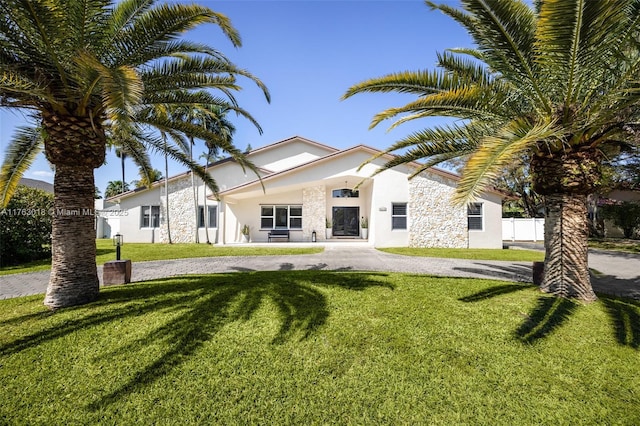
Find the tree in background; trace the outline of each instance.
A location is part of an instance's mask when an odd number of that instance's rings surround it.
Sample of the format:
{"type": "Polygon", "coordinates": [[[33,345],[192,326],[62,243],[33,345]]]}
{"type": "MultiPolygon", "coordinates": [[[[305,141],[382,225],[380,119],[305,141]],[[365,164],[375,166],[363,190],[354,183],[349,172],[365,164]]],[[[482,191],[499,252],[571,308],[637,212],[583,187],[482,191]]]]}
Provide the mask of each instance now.
{"type": "Polygon", "coordinates": [[[458,119],[449,125],[442,125],[416,132],[397,142],[380,155],[403,149],[403,153],[386,163],[382,170],[417,160],[425,160],[414,176],[437,164],[455,158],[468,156],[457,191],[457,203],[464,204],[477,197],[507,169],[527,158],[534,191],[545,198],[545,260],[542,290],[560,296],[590,301],[597,298],[591,285],[587,259],[588,241],[587,195],[596,191],[602,181],[602,166],[606,159],[616,156],[624,146],[637,145],[638,104],[640,100],[640,52],[638,38],[640,31],[640,0],[593,1],[583,0],[526,1],[508,0],[461,0],[461,9],[445,4],[426,3],[457,21],[472,37],[475,47],[450,49],[438,55],[438,69],[402,72],[368,80],[350,87],[344,97],[367,92],[395,92],[413,94],[418,98],[401,107],[387,109],[373,117],[372,128],[388,118],[398,118],[393,127],[410,120],[438,116],[458,119]]]}
{"type": "Polygon", "coordinates": [[[160,170],[156,169],[152,169],[149,173],[143,174],[141,175],[139,180],[132,181],[133,188],[147,187],[151,187],[152,184],[159,181],[163,179],[163,174],[160,170]]]}
{"type": "MultiPolygon", "coordinates": [[[[269,100],[267,88],[250,73],[235,66],[219,51],[204,44],[187,41],[179,38],[185,33],[204,24],[215,24],[236,47],[241,44],[239,35],[227,17],[201,5],[159,2],[152,0],[85,0],[7,0],[0,2],[0,106],[31,110],[32,125],[20,128],[8,145],[0,176],[0,202],[4,207],[13,193],[20,177],[43,148],[47,158],[55,167],[54,196],[55,212],[93,211],[95,188],[93,170],[104,163],[107,140],[112,139],[133,161],[151,171],[147,150],[163,151],[192,170],[211,188],[216,188],[215,182],[195,163],[173,146],[164,146],[156,130],[161,130],[176,136],[182,134],[205,140],[213,137],[206,129],[185,123],[158,112],[168,104],[197,109],[200,105],[220,104],[242,112],[232,94],[240,88],[237,77],[245,77],[257,84],[269,100]],[[222,94],[224,98],[216,97],[210,89],[222,94]]],[[[52,309],[86,303],[96,299],[99,291],[93,214],[55,214],[52,227],[52,263],[51,276],[44,303],[52,309]]],[[[229,153],[240,165],[257,170],[238,149],[231,147],[229,153]]]]}
{"type": "Polygon", "coordinates": [[[45,259],[51,256],[51,238],[53,206],[54,195],[42,190],[21,185],[16,190],[4,209],[0,209],[0,266],[4,266],[45,259]]]}
{"type": "Polygon", "coordinates": [[[622,229],[625,238],[633,238],[640,225],[640,203],[636,202],[621,202],[614,204],[606,205],[602,206],[602,215],[604,219],[610,219],[614,224],[622,229]]]}
{"type": "Polygon", "coordinates": [[[129,184],[118,180],[116,181],[109,181],[105,190],[105,198],[113,197],[122,193],[130,190],[129,184]]]}

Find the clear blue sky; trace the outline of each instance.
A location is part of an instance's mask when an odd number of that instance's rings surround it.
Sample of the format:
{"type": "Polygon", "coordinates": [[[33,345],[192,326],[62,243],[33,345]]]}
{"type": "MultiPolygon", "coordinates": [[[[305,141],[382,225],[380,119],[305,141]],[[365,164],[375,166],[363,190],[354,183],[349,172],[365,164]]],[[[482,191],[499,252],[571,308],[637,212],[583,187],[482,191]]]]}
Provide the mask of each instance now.
{"type": "MultiPolygon", "coordinates": [[[[264,132],[261,136],[253,125],[241,117],[230,116],[236,126],[235,145],[243,149],[249,144],[256,148],[296,135],[339,148],[363,144],[382,149],[414,130],[431,125],[426,121],[409,123],[387,133],[387,122],[372,130],[368,129],[371,118],[383,109],[404,104],[413,97],[394,94],[361,94],[344,101],[339,100],[349,86],[366,79],[404,70],[433,69],[438,51],[454,47],[470,46],[470,40],[459,25],[437,11],[432,11],[420,0],[377,1],[373,0],[248,0],[204,1],[197,1],[228,16],[242,36],[243,46],[236,50],[215,26],[204,26],[189,34],[187,38],[208,43],[225,53],[237,66],[249,70],[266,84],[273,97],[269,105],[257,87],[249,80],[241,80],[244,89],[237,97],[241,106],[250,112],[262,126],[264,132]]],[[[107,152],[107,165],[95,170],[96,184],[103,194],[108,181],[121,179],[119,160],[113,152],[107,152]]],[[[0,109],[1,158],[15,126],[23,122],[22,114],[0,109]]],[[[43,155],[24,176],[53,182],[53,174],[43,155]]],[[[139,179],[135,165],[127,159],[126,181],[139,179]]],[[[155,167],[163,171],[164,165],[162,157],[151,157],[155,167]]],[[[170,165],[169,175],[173,175],[183,171],[182,166],[170,165]]],[[[205,147],[201,144],[196,149],[203,152],[205,147]]]]}

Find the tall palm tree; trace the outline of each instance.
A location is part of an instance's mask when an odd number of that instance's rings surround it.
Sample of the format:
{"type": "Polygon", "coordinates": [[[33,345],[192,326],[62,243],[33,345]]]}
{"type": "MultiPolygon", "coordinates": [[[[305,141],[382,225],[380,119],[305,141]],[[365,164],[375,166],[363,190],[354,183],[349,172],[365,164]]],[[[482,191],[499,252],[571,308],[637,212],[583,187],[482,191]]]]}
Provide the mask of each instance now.
{"type": "MultiPolygon", "coordinates": [[[[0,193],[5,204],[19,178],[42,148],[55,169],[51,276],[44,303],[52,309],[93,301],[98,296],[99,284],[95,260],[94,219],[93,215],[94,169],[104,163],[107,138],[111,135],[137,164],[143,163],[150,170],[146,149],[163,151],[192,169],[212,189],[216,183],[174,146],[164,146],[155,129],[206,139],[214,137],[205,130],[154,112],[168,105],[181,105],[195,108],[203,104],[223,104],[239,110],[232,93],[240,88],[236,77],[243,76],[255,82],[269,100],[267,88],[250,73],[235,66],[223,54],[209,46],[180,39],[182,34],[202,24],[215,24],[236,47],[241,44],[239,35],[227,17],[200,5],[158,2],[151,0],[123,0],[115,3],[110,0],[7,0],[0,3],[0,106],[32,111],[33,127],[20,129],[8,146],[0,177],[0,193]],[[224,97],[215,96],[209,89],[220,92],[224,97]]],[[[241,165],[253,167],[238,149],[230,152],[241,165]]]]}
{"type": "Polygon", "coordinates": [[[125,178],[125,161],[127,157],[127,155],[123,148],[116,148],[116,155],[121,161],[121,167],[122,179],[121,181],[123,185],[122,191],[120,192],[125,192],[124,185],[126,181],[125,178]]]}
{"type": "MultiPolygon", "coordinates": [[[[205,140],[205,145],[208,151],[217,151],[221,148],[232,145],[232,140],[231,135],[235,130],[232,124],[224,116],[230,109],[216,104],[204,105],[199,109],[178,107],[172,111],[174,117],[205,129],[212,134],[217,135],[212,139],[205,140]]],[[[198,229],[200,205],[198,201],[198,193],[195,179],[195,175],[191,172],[191,187],[193,194],[193,201],[195,220],[195,229],[194,238],[196,243],[200,242],[200,234],[198,229]]],[[[196,144],[194,136],[188,136],[189,143],[185,150],[189,155],[193,161],[193,152],[196,144]]],[[[209,235],[208,226],[205,227],[207,238],[207,243],[209,243],[209,235]]],[[[259,125],[253,121],[260,132],[262,130],[259,125]]],[[[205,211],[206,209],[206,187],[205,189],[205,211]]],[[[209,171],[205,168],[205,174],[209,171]]]]}
{"type": "Polygon", "coordinates": [[[624,144],[637,144],[640,61],[638,38],[640,27],[640,0],[593,1],[589,0],[539,0],[532,5],[520,0],[461,0],[461,10],[446,4],[427,4],[449,16],[467,30],[476,47],[451,49],[438,55],[438,69],[402,72],[368,80],[350,87],[344,97],[366,92],[396,92],[416,95],[417,99],[403,106],[382,111],[372,119],[372,128],[388,118],[396,118],[392,128],[409,120],[438,116],[459,119],[451,124],[424,129],[399,140],[384,152],[405,151],[384,165],[383,170],[415,160],[425,160],[418,174],[434,165],[453,158],[467,157],[455,201],[463,204],[477,196],[500,175],[523,158],[528,158],[534,190],[544,197],[547,212],[545,237],[546,253],[542,290],[556,295],[589,301],[596,298],[591,286],[587,260],[587,196],[601,181],[601,165],[607,156],[615,155],[624,144]]]}
{"type": "MultiPolygon", "coordinates": [[[[229,110],[215,105],[211,107],[210,112],[204,119],[204,124],[211,132],[216,134],[217,138],[214,140],[205,140],[206,151],[204,156],[205,160],[205,167],[204,172],[208,175],[208,167],[210,162],[219,156],[220,147],[232,144],[233,135],[235,132],[235,126],[225,117],[229,110]]],[[[209,218],[207,202],[207,187],[203,186],[203,191],[204,228],[205,228],[206,243],[211,244],[208,230],[209,226],[209,218]]]]}

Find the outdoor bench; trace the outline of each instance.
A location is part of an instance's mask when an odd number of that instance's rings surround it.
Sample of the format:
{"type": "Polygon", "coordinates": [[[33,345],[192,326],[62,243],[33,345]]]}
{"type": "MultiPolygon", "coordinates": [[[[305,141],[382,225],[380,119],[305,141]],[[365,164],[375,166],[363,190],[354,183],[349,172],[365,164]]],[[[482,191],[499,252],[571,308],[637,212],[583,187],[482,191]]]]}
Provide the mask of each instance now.
{"type": "Polygon", "coordinates": [[[289,241],[290,235],[289,230],[285,229],[273,229],[275,230],[271,230],[268,234],[268,242],[271,242],[273,238],[274,239],[286,239],[287,243],[289,241]]]}

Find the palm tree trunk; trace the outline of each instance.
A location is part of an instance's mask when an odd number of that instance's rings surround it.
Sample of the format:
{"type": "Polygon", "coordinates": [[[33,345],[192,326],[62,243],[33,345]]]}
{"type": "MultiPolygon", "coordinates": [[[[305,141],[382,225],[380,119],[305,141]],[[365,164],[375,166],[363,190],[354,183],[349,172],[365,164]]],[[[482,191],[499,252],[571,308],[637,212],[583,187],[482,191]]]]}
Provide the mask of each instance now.
{"type": "MultiPolygon", "coordinates": [[[[203,186],[203,202],[204,208],[203,206],[204,212],[203,211],[204,219],[204,223],[206,239],[206,244],[211,244],[210,241],[208,229],[209,219],[208,215],[207,202],[207,186],[205,183],[203,186]]],[[[205,173],[209,172],[208,171],[208,164],[205,167],[205,173]]],[[[208,158],[207,161],[208,162],[208,158]]]]}
{"type": "Polygon", "coordinates": [[[88,117],[79,117],[59,116],[54,113],[43,113],[43,126],[46,130],[45,149],[46,157],[55,165],[54,192],[54,207],[52,225],[52,268],[44,304],[53,309],[87,303],[96,299],[99,291],[99,283],[96,264],[94,197],[95,186],[93,170],[103,164],[105,156],[105,136],[99,122],[94,122],[88,117]]]}
{"type": "Polygon", "coordinates": [[[124,193],[125,191],[125,160],[126,156],[121,150],[120,152],[121,163],[122,175],[122,182],[121,193],[124,193]]]}
{"type": "Polygon", "coordinates": [[[171,231],[170,227],[169,206],[169,193],[168,180],[169,176],[168,171],[168,165],[167,142],[166,135],[163,131],[162,135],[164,143],[165,149],[165,179],[164,183],[165,193],[165,198],[166,212],[165,216],[166,220],[167,230],[168,243],[172,245],[171,231]]]}
{"type": "Polygon", "coordinates": [[[597,299],[591,285],[588,264],[588,232],[587,199],[586,195],[564,194],[546,195],[545,200],[547,207],[545,222],[545,254],[544,277],[540,290],[565,298],[575,298],[586,301],[592,301],[597,299]]]}
{"type": "Polygon", "coordinates": [[[99,291],[99,283],[96,264],[96,252],[93,207],[94,178],[92,167],[56,165],[54,188],[54,208],[52,226],[52,262],[51,273],[44,304],[53,309],[87,303],[96,299],[99,291]]]}
{"type": "Polygon", "coordinates": [[[597,299],[591,285],[588,264],[588,234],[587,195],[597,188],[601,177],[601,153],[595,149],[575,147],[571,150],[548,153],[544,147],[532,158],[531,167],[535,192],[544,196],[546,212],[545,217],[545,251],[544,277],[541,286],[541,290],[560,297],[573,298],[585,301],[592,301],[597,299]]]}
{"type": "MultiPolygon", "coordinates": [[[[193,196],[194,201],[195,219],[195,243],[199,243],[199,230],[198,226],[199,224],[198,205],[198,201],[197,190],[195,184],[195,174],[191,170],[191,180],[193,196]]],[[[194,141],[192,137],[190,141],[191,142],[190,147],[190,159],[193,160],[193,155],[194,141]]]]}

